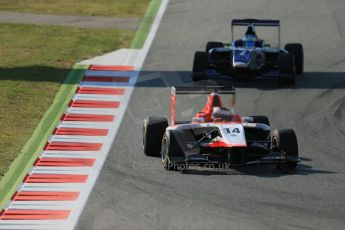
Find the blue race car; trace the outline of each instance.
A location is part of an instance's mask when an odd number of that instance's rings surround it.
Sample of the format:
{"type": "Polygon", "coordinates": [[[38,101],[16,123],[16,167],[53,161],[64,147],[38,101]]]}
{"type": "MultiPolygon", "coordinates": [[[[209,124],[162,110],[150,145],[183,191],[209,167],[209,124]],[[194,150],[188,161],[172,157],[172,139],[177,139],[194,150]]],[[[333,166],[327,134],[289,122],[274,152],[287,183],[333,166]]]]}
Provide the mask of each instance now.
{"type": "Polygon", "coordinates": [[[197,81],[215,78],[221,78],[237,80],[262,79],[277,79],[288,84],[294,84],[295,80],[295,75],[299,75],[303,74],[304,64],[304,56],[302,43],[294,43],[286,44],[284,49],[280,48],[280,20],[237,19],[234,19],[231,23],[232,37],[232,43],[227,45],[221,42],[207,42],[206,51],[199,51],[195,52],[192,76],[193,81],[197,81]],[[278,43],[276,47],[270,45],[256,35],[255,27],[271,27],[278,29],[278,43]],[[234,26],[246,26],[247,29],[243,38],[234,40],[234,26]]]}

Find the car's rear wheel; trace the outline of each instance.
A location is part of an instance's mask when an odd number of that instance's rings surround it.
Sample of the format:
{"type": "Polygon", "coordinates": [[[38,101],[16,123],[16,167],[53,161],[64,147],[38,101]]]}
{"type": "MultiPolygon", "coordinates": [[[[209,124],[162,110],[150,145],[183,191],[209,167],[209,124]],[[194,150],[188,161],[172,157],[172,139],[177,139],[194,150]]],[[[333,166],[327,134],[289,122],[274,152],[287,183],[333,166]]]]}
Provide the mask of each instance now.
{"type": "Polygon", "coordinates": [[[205,51],[208,53],[211,49],[217,48],[221,48],[225,46],[224,45],[222,42],[219,42],[211,41],[207,43],[205,51]]]}
{"type": "Polygon", "coordinates": [[[165,132],[162,142],[161,147],[161,155],[162,163],[163,167],[167,170],[171,170],[175,171],[180,169],[184,169],[186,168],[186,164],[181,162],[177,163],[172,160],[171,159],[175,157],[179,157],[183,156],[183,153],[181,148],[180,147],[175,135],[174,136],[174,131],[170,130],[169,130],[165,132]]]}
{"type": "Polygon", "coordinates": [[[162,139],[166,129],[168,126],[168,122],[166,118],[162,117],[146,117],[144,121],[143,130],[143,148],[145,155],[150,156],[159,156],[160,150],[161,152],[161,147],[162,139]]]}
{"type": "MultiPolygon", "coordinates": [[[[282,152],[288,157],[298,157],[298,145],[296,135],[293,129],[283,129],[281,130],[275,130],[272,135],[272,150],[277,150],[282,152]]],[[[277,169],[282,171],[289,172],[295,169],[298,163],[294,161],[292,162],[287,161],[287,162],[277,164],[277,169]]]]}
{"type": "Polygon", "coordinates": [[[195,51],[193,66],[192,77],[193,81],[200,81],[206,79],[205,75],[206,75],[205,71],[206,71],[209,65],[208,60],[208,55],[206,52],[198,51],[196,53],[195,51]]]}
{"type": "Polygon", "coordinates": [[[295,70],[294,57],[292,54],[286,53],[281,53],[279,56],[279,79],[285,83],[291,85],[293,85],[295,82],[295,70]]]}
{"type": "Polygon", "coordinates": [[[285,50],[294,55],[295,65],[296,74],[300,75],[303,74],[304,70],[304,56],[303,45],[299,43],[291,43],[285,45],[285,50]]]}

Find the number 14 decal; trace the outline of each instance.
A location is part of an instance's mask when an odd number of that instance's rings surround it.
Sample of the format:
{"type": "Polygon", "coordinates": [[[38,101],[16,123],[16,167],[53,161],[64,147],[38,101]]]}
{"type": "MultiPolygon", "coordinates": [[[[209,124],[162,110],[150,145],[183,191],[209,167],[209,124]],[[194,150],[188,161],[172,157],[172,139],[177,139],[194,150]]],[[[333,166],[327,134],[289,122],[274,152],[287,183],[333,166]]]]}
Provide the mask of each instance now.
{"type": "Polygon", "coordinates": [[[225,129],[227,133],[231,134],[232,133],[240,133],[240,129],[238,128],[234,128],[232,131],[228,128],[225,129]]]}

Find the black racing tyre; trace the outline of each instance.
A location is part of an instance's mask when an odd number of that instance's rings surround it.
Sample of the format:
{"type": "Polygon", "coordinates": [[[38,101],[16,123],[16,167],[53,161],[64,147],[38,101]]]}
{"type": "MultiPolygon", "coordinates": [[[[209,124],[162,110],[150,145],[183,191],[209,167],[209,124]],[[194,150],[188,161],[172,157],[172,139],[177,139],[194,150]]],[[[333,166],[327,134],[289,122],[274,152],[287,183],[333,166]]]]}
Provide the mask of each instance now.
{"type": "Polygon", "coordinates": [[[303,74],[304,70],[304,56],[303,45],[299,43],[291,43],[285,45],[285,50],[294,55],[295,64],[295,68],[296,74],[300,75],[303,74]]]}
{"type": "Polygon", "coordinates": [[[201,81],[206,80],[207,80],[207,75],[205,73],[199,72],[193,72],[192,74],[192,78],[193,82],[201,81]]]}
{"type": "Polygon", "coordinates": [[[161,149],[161,145],[163,136],[168,126],[168,122],[166,118],[162,117],[146,117],[144,121],[143,130],[143,148],[145,155],[150,156],[159,156],[161,149]]]}
{"type": "Polygon", "coordinates": [[[211,49],[216,48],[220,48],[224,47],[224,44],[221,42],[219,42],[211,41],[207,43],[205,51],[208,53],[211,49]]]}
{"type": "Polygon", "coordinates": [[[193,73],[202,73],[207,69],[209,64],[208,63],[208,54],[206,52],[198,51],[196,53],[195,51],[193,66],[193,73]]]}
{"type": "MultiPolygon", "coordinates": [[[[274,130],[273,134],[272,135],[272,149],[275,150],[281,151],[287,155],[285,156],[291,156],[298,157],[298,147],[297,138],[295,133],[294,130],[290,129],[284,129],[280,130],[274,130]]],[[[297,162],[284,162],[286,163],[277,164],[277,169],[279,170],[286,171],[290,171],[296,168],[297,164],[297,162]]]]}
{"type": "Polygon", "coordinates": [[[184,170],[186,168],[186,164],[177,164],[170,160],[171,157],[179,157],[184,155],[182,150],[177,140],[173,130],[169,130],[167,131],[166,131],[163,137],[161,147],[162,145],[161,152],[161,158],[163,167],[167,170],[171,170],[175,171],[178,170],[183,166],[184,170]]]}
{"type": "Polygon", "coordinates": [[[291,85],[295,83],[295,70],[294,57],[292,54],[286,53],[281,53],[279,56],[279,75],[280,73],[279,79],[285,83],[291,85]]]}
{"type": "Polygon", "coordinates": [[[269,118],[265,116],[249,116],[253,118],[253,123],[259,123],[264,124],[270,126],[269,118]]]}

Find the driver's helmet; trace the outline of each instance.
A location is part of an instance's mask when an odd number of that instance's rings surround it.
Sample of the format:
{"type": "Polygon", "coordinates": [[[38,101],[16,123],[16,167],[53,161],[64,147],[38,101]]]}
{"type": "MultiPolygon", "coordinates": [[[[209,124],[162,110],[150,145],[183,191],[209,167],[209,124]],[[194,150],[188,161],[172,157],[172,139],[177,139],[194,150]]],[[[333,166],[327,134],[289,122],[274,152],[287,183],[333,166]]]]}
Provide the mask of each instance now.
{"type": "Polygon", "coordinates": [[[230,112],[227,108],[221,107],[213,107],[212,118],[212,119],[216,119],[229,120],[231,119],[231,113],[232,115],[231,110],[230,112]]]}
{"type": "Polygon", "coordinates": [[[253,48],[255,47],[255,43],[257,40],[256,36],[251,34],[247,34],[243,37],[244,47],[247,48],[253,48]]]}

